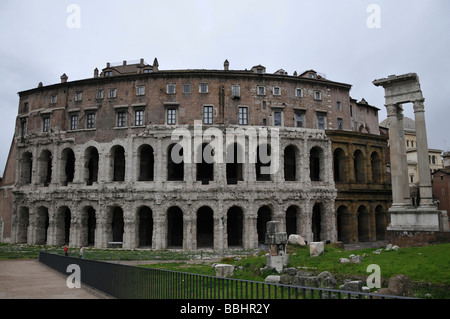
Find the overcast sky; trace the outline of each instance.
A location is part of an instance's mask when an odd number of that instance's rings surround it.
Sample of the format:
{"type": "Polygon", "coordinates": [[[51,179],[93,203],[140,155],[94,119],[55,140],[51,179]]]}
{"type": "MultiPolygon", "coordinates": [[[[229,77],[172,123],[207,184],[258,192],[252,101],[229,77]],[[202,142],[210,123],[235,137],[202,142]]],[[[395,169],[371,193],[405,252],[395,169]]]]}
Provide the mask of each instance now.
{"type": "MultiPolygon", "coordinates": [[[[282,68],[290,75],[310,69],[323,73],[330,80],[352,84],[351,97],[360,100],[364,98],[371,104],[381,109],[379,116],[380,122],[386,118],[384,103],[384,89],[373,85],[372,80],[412,72],[418,73],[425,100],[426,119],[429,147],[450,151],[450,87],[448,79],[450,72],[450,0],[324,0],[320,1],[280,0],[273,1],[263,0],[130,0],[126,1],[80,0],[0,0],[0,100],[0,175],[3,171],[13,136],[19,100],[17,92],[37,87],[39,82],[48,85],[60,82],[60,76],[65,72],[71,81],[93,77],[95,67],[101,70],[107,63],[144,59],[151,64],[156,56],[161,70],[186,69],[223,69],[224,60],[229,59],[231,69],[248,69],[259,64],[264,65],[271,74],[282,68]]],[[[405,107],[405,115],[414,119],[412,104],[405,107]]]]}

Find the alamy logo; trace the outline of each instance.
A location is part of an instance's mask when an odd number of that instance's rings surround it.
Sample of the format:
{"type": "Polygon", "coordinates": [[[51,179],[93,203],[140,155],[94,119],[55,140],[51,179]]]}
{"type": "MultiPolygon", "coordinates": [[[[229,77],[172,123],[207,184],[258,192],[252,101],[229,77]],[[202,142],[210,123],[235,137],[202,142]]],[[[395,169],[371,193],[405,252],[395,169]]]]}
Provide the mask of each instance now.
{"type": "Polygon", "coordinates": [[[381,28],[381,9],[379,5],[377,4],[369,4],[366,10],[368,14],[369,12],[370,14],[366,21],[367,27],[371,29],[376,28],[381,28]]]}
{"type": "Polygon", "coordinates": [[[71,264],[67,267],[66,272],[72,274],[68,276],[66,283],[67,287],[71,289],[76,288],[81,288],[81,270],[78,264],[71,264]]]}
{"type": "Polygon", "coordinates": [[[70,14],[66,21],[67,27],[71,29],[76,28],[81,28],[81,9],[79,5],[75,4],[71,4],[67,7],[66,12],[70,14]]]}

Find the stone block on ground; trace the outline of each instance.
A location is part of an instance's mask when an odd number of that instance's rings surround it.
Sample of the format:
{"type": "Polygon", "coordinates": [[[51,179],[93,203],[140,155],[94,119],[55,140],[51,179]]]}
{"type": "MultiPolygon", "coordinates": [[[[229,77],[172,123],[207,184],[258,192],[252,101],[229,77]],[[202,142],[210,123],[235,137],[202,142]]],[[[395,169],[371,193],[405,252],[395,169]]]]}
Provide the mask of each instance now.
{"type": "Polygon", "coordinates": [[[324,242],[311,242],[310,245],[310,256],[312,257],[316,257],[322,255],[324,251],[324,242]]]}
{"type": "Polygon", "coordinates": [[[306,244],[304,238],[302,236],[294,234],[290,234],[288,240],[289,244],[299,245],[301,246],[305,246],[306,244]]]}
{"type": "Polygon", "coordinates": [[[215,263],[214,268],[216,272],[216,277],[220,277],[224,278],[228,277],[232,277],[234,273],[234,266],[226,264],[216,264],[215,263]]]}

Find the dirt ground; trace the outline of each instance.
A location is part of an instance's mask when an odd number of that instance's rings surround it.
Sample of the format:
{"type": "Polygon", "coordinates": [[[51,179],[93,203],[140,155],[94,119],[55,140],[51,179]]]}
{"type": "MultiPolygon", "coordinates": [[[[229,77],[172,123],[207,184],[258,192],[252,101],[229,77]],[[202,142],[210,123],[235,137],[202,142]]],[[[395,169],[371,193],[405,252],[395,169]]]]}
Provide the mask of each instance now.
{"type": "Polygon", "coordinates": [[[60,274],[35,260],[0,260],[0,299],[105,299],[107,297],[99,292],[82,285],[81,288],[68,288],[66,284],[67,276],[60,274]]]}

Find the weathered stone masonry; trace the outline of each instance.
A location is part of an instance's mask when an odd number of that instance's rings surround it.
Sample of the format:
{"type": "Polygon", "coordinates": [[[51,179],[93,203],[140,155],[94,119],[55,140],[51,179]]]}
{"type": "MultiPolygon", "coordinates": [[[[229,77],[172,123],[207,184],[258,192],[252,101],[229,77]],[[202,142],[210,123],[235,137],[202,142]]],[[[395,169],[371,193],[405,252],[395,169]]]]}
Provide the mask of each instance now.
{"type": "MultiPolygon", "coordinates": [[[[252,249],[264,242],[266,222],[273,220],[280,222],[281,231],[300,234],[310,241],[358,240],[358,222],[348,225],[338,221],[335,180],[340,183],[333,171],[334,149],[326,131],[366,131],[377,132],[376,121],[361,122],[375,109],[371,107],[357,120],[358,107],[366,108],[367,103],[357,103],[348,96],[351,85],[325,80],[311,70],[300,75],[288,76],[282,70],[267,75],[263,66],[257,66],[248,71],[214,70],[160,71],[156,59],[154,65],[138,64],[112,67],[109,63],[101,74],[96,70],[92,79],[69,82],[64,74],[61,83],[21,92],[15,137],[16,174],[13,195],[11,241],[18,243],[106,247],[117,242],[127,249],[136,247],[198,249],[204,248],[223,249],[238,247],[252,249]],[[278,128],[280,137],[277,173],[266,175],[258,173],[265,164],[258,158],[249,160],[262,144],[252,144],[247,136],[243,147],[223,142],[223,158],[226,159],[232,148],[245,150],[243,163],[195,163],[194,154],[189,154],[192,163],[175,163],[170,155],[175,142],[171,138],[175,128],[183,128],[195,135],[193,125],[196,120],[202,120],[203,129],[216,128],[226,136],[226,129],[255,129],[278,128]]],[[[372,198],[367,205],[371,212],[363,212],[364,234],[359,240],[375,240],[375,204],[372,198]]],[[[385,170],[385,164],[372,170],[368,150],[363,155],[368,171],[385,170]]],[[[382,143],[370,149],[383,158],[382,143]]],[[[365,182],[378,183],[373,180],[351,182],[359,187],[365,182]]],[[[191,141],[191,150],[203,151],[191,141]]],[[[387,209],[385,202],[381,199],[383,214],[387,209]]],[[[267,139],[270,152],[276,152],[267,139]]],[[[370,139],[369,134],[357,133],[370,139]]],[[[343,202],[349,210],[354,207],[343,202]]]]}

